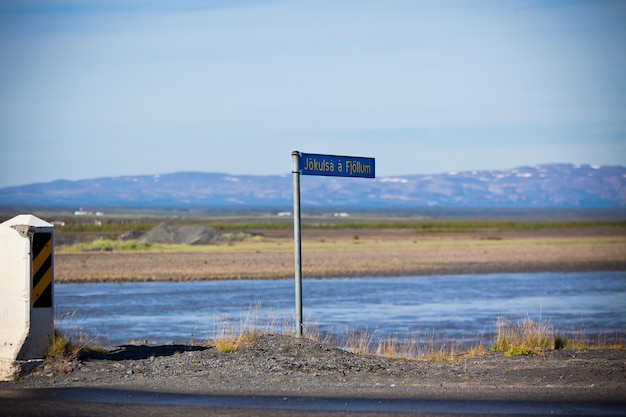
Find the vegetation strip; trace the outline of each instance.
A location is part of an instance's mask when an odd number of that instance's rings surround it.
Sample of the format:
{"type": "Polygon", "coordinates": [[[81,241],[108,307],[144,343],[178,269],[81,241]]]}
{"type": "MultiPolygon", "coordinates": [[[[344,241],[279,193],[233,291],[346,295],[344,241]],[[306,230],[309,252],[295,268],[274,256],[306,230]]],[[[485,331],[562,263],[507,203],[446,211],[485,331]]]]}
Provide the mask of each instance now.
{"type": "MultiPolygon", "coordinates": [[[[402,241],[394,242],[360,242],[356,239],[349,243],[323,242],[303,242],[303,248],[310,250],[343,249],[366,249],[424,248],[487,247],[510,246],[557,245],[579,245],[626,244],[626,237],[594,237],[582,238],[535,238],[508,240],[498,239],[473,239],[429,241],[423,241],[415,240],[411,242],[402,241]]],[[[71,245],[61,245],[56,248],[57,253],[98,252],[140,252],[144,251],[163,252],[223,252],[255,250],[293,250],[291,246],[278,243],[268,243],[261,241],[244,242],[235,244],[207,245],[153,244],[139,240],[122,240],[98,239],[90,242],[78,243],[71,245]]]]}

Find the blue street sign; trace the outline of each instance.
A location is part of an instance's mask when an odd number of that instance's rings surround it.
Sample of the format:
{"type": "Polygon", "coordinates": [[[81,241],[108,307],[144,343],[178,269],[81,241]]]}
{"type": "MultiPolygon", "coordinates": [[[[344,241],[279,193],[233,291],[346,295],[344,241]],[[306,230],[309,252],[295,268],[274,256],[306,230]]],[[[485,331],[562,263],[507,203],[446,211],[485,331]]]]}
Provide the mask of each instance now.
{"type": "Polygon", "coordinates": [[[329,155],[300,153],[300,174],[305,175],[332,176],[349,177],[375,178],[375,158],[329,155]]]}

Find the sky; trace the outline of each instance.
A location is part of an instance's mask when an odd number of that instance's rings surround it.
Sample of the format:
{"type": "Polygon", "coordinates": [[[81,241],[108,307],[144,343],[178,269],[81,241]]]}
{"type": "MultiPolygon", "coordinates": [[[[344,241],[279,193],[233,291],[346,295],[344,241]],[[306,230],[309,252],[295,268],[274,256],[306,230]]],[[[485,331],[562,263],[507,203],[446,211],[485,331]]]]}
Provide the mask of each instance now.
{"type": "Polygon", "coordinates": [[[547,163],[626,165],[626,1],[492,0],[205,0],[152,1],[144,0],[0,0],[0,187],[53,181],[194,171],[262,175],[289,174],[292,151],[376,158],[377,177],[510,168],[547,163]]]}

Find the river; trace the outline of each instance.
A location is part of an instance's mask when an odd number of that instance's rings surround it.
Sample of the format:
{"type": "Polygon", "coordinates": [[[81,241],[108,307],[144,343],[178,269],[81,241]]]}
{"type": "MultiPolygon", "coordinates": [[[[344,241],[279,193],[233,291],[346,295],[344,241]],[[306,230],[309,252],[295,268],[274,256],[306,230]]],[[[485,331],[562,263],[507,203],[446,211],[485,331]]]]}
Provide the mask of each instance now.
{"type": "MultiPolygon", "coordinates": [[[[515,323],[528,319],[538,323],[548,323],[560,336],[617,337],[623,342],[626,331],[626,271],[614,272],[503,274],[370,278],[303,279],[303,310],[305,333],[322,335],[330,331],[336,335],[365,331],[373,337],[380,338],[397,335],[401,338],[410,335],[446,341],[453,340],[459,345],[480,343],[488,346],[493,342],[498,318],[515,323]]],[[[257,330],[277,332],[294,332],[294,280],[227,280],[224,281],[56,284],[54,288],[56,326],[74,338],[108,347],[131,343],[169,343],[200,342],[242,330],[257,330]]]]}

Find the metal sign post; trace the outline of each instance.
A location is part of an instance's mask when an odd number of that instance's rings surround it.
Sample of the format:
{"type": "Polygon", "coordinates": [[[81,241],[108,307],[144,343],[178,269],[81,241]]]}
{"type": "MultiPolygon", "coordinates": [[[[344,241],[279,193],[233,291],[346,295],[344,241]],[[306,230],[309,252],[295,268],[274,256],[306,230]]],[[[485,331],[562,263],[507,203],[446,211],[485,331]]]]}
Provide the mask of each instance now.
{"type": "Polygon", "coordinates": [[[295,270],[296,337],[302,337],[303,328],[302,309],[302,273],[301,250],[301,218],[300,195],[300,175],[334,176],[347,177],[375,178],[375,158],[370,158],[315,154],[309,154],[293,151],[292,156],[293,189],[294,203],[294,248],[295,270]]]}
{"type": "Polygon", "coordinates": [[[301,251],[301,221],[300,198],[300,153],[295,150],[292,154],[292,160],[293,166],[292,171],[293,175],[294,217],[294,248],[295,270],[295,297],[296,319],[296,337],[301,337],[303,328],[302,309],[302,274],[301,251]]]}

